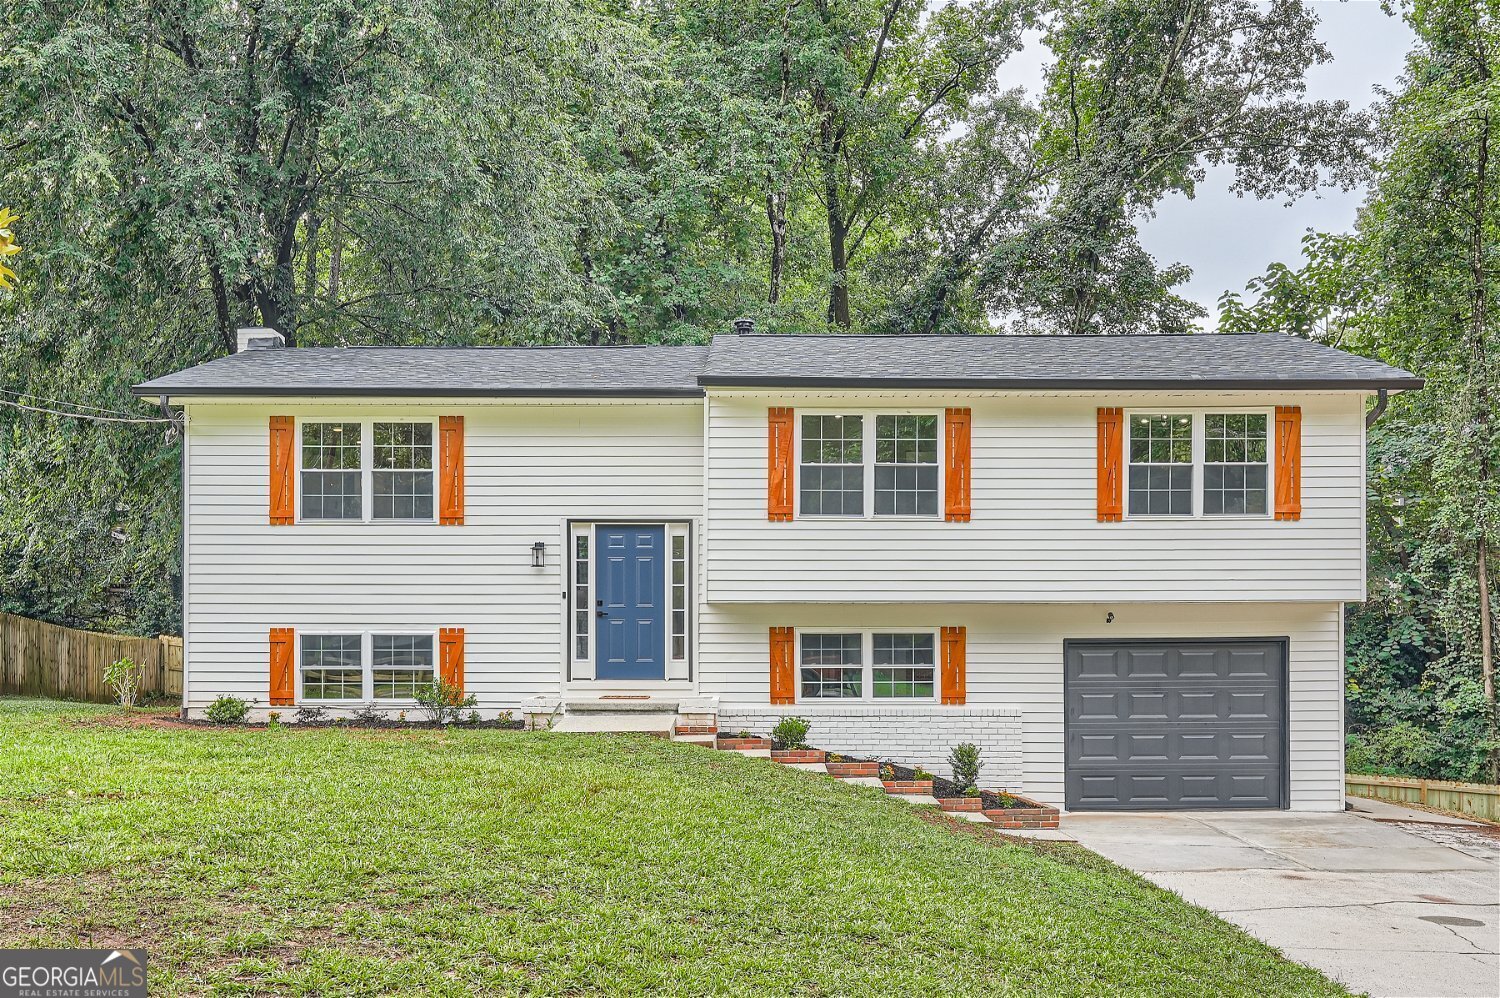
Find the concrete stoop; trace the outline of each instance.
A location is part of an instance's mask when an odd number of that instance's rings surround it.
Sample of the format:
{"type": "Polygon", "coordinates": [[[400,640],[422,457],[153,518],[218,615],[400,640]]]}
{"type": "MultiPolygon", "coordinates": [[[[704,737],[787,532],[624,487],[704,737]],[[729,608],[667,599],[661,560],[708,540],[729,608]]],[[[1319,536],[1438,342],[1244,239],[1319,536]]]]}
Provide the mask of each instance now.
{"type": "Polygon", "coordinates": [[[594,697],[535,697],[522,705],[522,716],[528,729],[554,731],[564,733],[642,733],[678,741],[713,746],[717,735],[717,697],[683,697],[648,695],[602,695],[594,697]]]}

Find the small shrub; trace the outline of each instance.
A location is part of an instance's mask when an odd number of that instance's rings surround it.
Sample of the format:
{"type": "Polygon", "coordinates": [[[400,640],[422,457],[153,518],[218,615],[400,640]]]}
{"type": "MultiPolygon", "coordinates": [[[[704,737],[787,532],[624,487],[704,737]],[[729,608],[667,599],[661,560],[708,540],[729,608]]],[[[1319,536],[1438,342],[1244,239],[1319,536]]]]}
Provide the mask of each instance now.
{"type": "Polygon", "coordinates": [[[280,711],[271,711],[268,716],[268,722],[267,726],[269,730],[279,729],[281,726],[280,719],[282,715],[280,711]]]}
{"type": "Polygon", "coordinates": [[[471,710],[466,718],[466,722],[470,725],[477,726],[481,720],[481,716],[477,710],[471,710]]]}
{"type": "Polygon", "coordinates": [[[788,749],[803,749],[807,747],[806,739],[811,723],[802,718],[793,716],[786,716],[781,719],[772,730],[773,739],[788,749]]]}
{"type": "Polygon", "coordinates": [[[298,724],[317,724],[326,721],[328,714],[327,709],[319,706],[302,706],[296,711],[295,718],[298,724]]]}
{"type": "Polygon", "coordinates": [[[363,706],[354,712],[353,717],[356,722],[367,725],[378,725],[384,721],[384,714],[372,702],[363,706]]]}
{"type": "Polygon", "coordinates": [[[746,730],[740,730],[735,737],[742,739],[748,739],[753,736],[746,730]]]}
{"type": "Polygon", "coordinates": [[[880,778],[884,781],[895,781],[897,777],[894,766],[890,764],[881,764],[879,768],[880,778]]]}
{"type": "Polygon", "coordinates": [[[980,749],[972,743],[961,743],[952,749],[948,760],[952,771],[952,781],[961,787],[977,786],[982,764],[980,749]]]}
{"type": "Polygon", "coordinates": [[[116,701],[121,707],[129,708],[136,705],[141,675],[140,668],[130,658],[122,658],[110,664],[105,670],[104,681],[113,691],[116,701]]]}
{"type": "Polygon", "coordinates": [[[981,796],[980,791],[977,786],[971,784],[965,787],[961,792],[962,796],[967,797],[977,797],[981,796]]]}
{"type": "Polygon", "coordinates": [[[514,719],[512,711],[506,710],[500,713],[496,719],[497,723],[504,725],[512,724],[514,719]]]}
{"type": "Polygon", "coordinates": [[[1004,791],[1000,791],[997,794],[1001,808],[1011,808],[1017,806],[1018,802],[1012,795],[1004,791]]]}
{"type": "Polygon", "coordinates": [[[417,687],[414,697],[421,711],[431,723],[438,725],[458,723],[462,718],[464,710],[469,710],[477,706],[477,695],[465,695],[461,687],[447,683],[440,678],[428,683],[422,684],[417,687]]]}
{"type": "Polygon", "coordinates": [[[248,701],[239,698],[230,696],[221,696],[212,703],[205,711],[205,715],[208,720],[217,724],[229,724],[238,723],[244,720],[248,712],[248,701]]]}
{"type": "Polygon", "coordinates": [[[913,781],[925,781],[934,779],[933,775],[922,768],[918,767],[914,772],[913,781]]]}

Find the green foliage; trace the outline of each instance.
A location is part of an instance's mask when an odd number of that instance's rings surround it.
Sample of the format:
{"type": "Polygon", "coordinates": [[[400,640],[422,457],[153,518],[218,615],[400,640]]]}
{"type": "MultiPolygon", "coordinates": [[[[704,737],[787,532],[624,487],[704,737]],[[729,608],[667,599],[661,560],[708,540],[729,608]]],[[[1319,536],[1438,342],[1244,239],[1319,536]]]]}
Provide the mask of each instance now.
{"type": "Polygon", "coordinates": [[[975,787],[979,780],[982,766],[981,751],[974,743],[961,743],[952,749],[948,760],[951,768],[953,782],[963,788],[975,787]]]}
{"type": "Polygon", "coordinates": [[[135,706],[141,677],[140,667],[128,658],[121,658],[106,667],[103,678],[105,683],[114,693],[116,701],[120,706],[128,708],[135,706]]]}
{"type": "Polygon", "coordinates": [[[440,678],[435,678],[432,682],[419,685],[414,694],[414,698],[421,712],[430,724],[443,725],[459,723],[463,718],[463,712],[477,706],[477,695],[465,694],[462,687],[448,683],[440,678]]]}
{"type": "Polygon", "coordinates": [[[771,733],[774,741],[787,749],[803,749],[807,747],[806,739],[810,726],[810,722],[800,717],[792,716],[785,716],[776,724],[771,733]]]}
{"type": "Polygon", "coordinates": [[[1350,235],[1310,234],[1302,243],[1307,260],[1297,271],[1278,263],[1250,285],[1251,304],[1229,294],[1221,302],[1224,327],[1234,331],[1292,330],[1407,368],[1428,379],[1425,389],[1396,397],[1368,435],[1369,600],[1347,612],[1346,632],[1349,765],[1362,770],[1493,782],[1500,778],[1493,692],[1486,693],[1486,673],[1493,674],[1493,653],[1485,654],[1483,588],[1487,582],[1493,612],[1500,530],[1500,440],[1495,297],[1500,290],[1500,271],[1492,263],[1500,243],[1500,177],[1493,159],[1500,108],[1491,80],[1500,48],[1500,27],[1491,6],[1419,1],[1405,9],[1417,41],[1400,88],[1377,108],[1384,154],[1375,167],[1373,190],[1350,235]]]}
{"type": "Polygon", "coordinates": [[[225,695],[216,699],[205,710],[205,717],[210,721],[216,724],[235,724],[244,720],[248,712],[248,702],[239,698],[225,695]]]}

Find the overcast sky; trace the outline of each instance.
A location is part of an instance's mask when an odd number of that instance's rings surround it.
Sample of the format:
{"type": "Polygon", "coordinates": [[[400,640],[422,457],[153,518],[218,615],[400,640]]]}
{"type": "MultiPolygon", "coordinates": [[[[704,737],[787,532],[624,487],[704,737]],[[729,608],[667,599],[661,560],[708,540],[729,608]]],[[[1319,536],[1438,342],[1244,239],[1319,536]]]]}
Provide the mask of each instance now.
{"type": "MultiPolygon", "coordinates": [[[[1325,188],[1286,207],[1283,199],[1266,201],[1237,197],[1228,190],[1232,170],[1211,170],[1192,201],[1176,194],[1162,202],[1156,216],[1141,226],[1143,244],[1163,264],[1182,261],[1193,269],[1191,281],[1177,288],[1184,296],[1205,306],[1210,314],[1203,324],[1211,330],[1217,321],[1217,299],[1224,290],[1240,290],[1272,262],[1296,263],[1300,258],[1300,239],[1309,228],[1341,232],[1351,227],[1364,192],[1325,188]]],[[[1313,68],[1308,75],[1309,99],[1346,99],[1355,107],[1367,107],[1376,97],[1375,86],[1394,87],[1413,39],[1405,23],[1384,13],[1378,0],[1316,0],[1311,4],[1321,21],[1319,35],[1334,55],[1331,62],[1313,68]]],[[[1005,82],[1035,90],[1048,52],[1038,41],[1007,63],[1003,71],[1005,82]]]]}

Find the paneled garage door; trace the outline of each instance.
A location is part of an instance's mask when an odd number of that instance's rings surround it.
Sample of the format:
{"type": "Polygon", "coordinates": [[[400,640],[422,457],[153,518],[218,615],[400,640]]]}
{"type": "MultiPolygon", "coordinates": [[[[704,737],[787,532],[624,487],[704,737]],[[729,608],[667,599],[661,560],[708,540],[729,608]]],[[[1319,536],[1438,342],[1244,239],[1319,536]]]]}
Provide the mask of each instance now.
{"type": "Polygon", "coordinates": [[[1097,810],[1213,808],[1277,808],[1286,804],[1286,643],[1280,640],[1179,640],[1106,642],[1078,640],[1065,642],[1065,795],[1068,809],[1097,810]]]}

